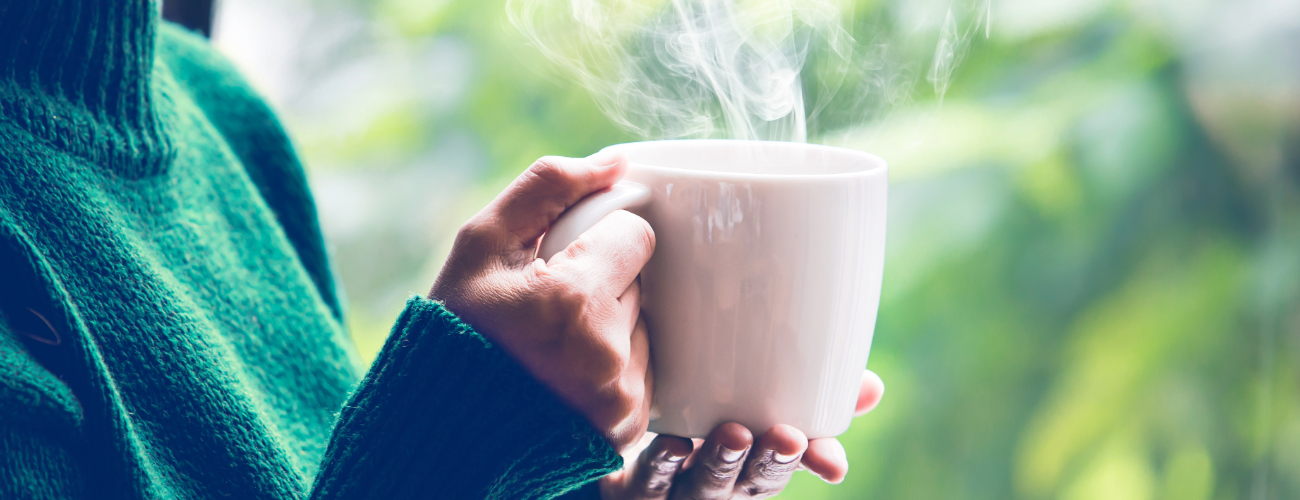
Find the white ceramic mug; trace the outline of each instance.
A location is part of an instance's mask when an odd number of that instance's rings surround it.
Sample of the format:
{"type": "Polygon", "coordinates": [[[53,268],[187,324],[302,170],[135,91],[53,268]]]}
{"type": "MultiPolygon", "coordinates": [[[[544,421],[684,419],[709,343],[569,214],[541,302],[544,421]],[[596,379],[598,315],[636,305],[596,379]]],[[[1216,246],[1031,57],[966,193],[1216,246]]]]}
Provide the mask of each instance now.
{"type": "Polygon", "coordinates": [[[790,424],[812,438],[836,436],[848,429],[868,355],[879,301],[884,255],[887,184],[887,163],[875,155],[834,147],[797,143],[718,140],[678,140],[620,144],[605,149],[625,154],[631,165],[625,179],[611,189],[588,197],[566,211],[545,235],[537,256],[548,260],[610,212],[625,208],[647,219],[656,234],[656,251],[641,273],[642,305],[649,331],[655,381],[650,431],[687,437],[703,437],[722,422],[738,422],[758,435],[777,423],[790,424]]]}

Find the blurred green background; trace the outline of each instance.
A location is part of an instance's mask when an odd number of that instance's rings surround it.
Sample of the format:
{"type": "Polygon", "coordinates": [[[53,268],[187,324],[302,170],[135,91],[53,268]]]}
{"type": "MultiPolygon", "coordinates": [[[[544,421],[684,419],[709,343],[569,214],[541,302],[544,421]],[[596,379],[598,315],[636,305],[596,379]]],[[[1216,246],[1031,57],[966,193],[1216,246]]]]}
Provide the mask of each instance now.
{"type": "MultiPolygon", "coordinates": [[[[807,499],[1300,499],[1300,56],[1300,2],[1289,0],[1208,1],[1144,0],[1007,0],[993,3],[989,36],[974,36],[941,102],[919,77],[914,90],[861,125],[823,133],[815,140],[877,152],[891,162],[890,224],[884,292],[870,365],[890,387],[881,406],[842,437],[853,467],[845,483],[832,487],[801,473],[782,497],[807,499]]],[[[407,295],[428,290],[458,226],[540,155],[585,156],[608,144],[634,140],[610,124],[583,90],[535,70],[545,66],[506,22],[503,0],[224,0],[218,3],[214,39],[280,110],[305,157],[334,259],[348,294],[350,326],[362,355],[372,358],[407,295]]],[[[905,38],[916,2],[863,0],[854,4],[855,35],[865,41],[881,30],[905,38]]],[[[930,61],[921,58],[898,73],[923,72],[930,61]]]]}

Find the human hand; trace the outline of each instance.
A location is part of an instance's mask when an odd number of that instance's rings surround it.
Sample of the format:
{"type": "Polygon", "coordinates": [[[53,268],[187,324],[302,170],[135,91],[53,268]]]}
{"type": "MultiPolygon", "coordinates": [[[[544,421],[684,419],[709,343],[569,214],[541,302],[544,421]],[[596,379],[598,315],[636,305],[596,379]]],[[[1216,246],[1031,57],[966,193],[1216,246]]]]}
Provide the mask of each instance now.
{"type": "MultiPolygon", "coordinates": [[[[623,470],[602,478],[599,484],[603,500],[718,499],[754,499],[774,496],[782,491],[798,468],[804,468],[832,484],[841,482],[847,473],[848,461],[842,445],[834,438],[808,440],[803,433],[790,426],[776,425],[755,440],[749,430],[735,423],[726,423],[714,429],[699,447],[691,439],[662,435],[658,436],[623,470]]],[[[876,407],[884,392],[883,381],[871,371],[864,371],[855,414],[861,416],[876,407]]]]}
{"type": "Polygon", "coordinates": [[[647,429],[652,384],[645,324],[639,319],[639,272],[654,251],[654,232],[646,221],[626,211],[614,211],[547,262],[534,257],[541,237],[562,212],[589,194],[611,187],[627,170],[626,160],[619,156],[596,156],[585,159],[550,157],[539,159],[486,207],[461,227],[447,261],[429,294],[507,352],[530,373],[588,419],[618,451],[638,441],[647,429]]]}

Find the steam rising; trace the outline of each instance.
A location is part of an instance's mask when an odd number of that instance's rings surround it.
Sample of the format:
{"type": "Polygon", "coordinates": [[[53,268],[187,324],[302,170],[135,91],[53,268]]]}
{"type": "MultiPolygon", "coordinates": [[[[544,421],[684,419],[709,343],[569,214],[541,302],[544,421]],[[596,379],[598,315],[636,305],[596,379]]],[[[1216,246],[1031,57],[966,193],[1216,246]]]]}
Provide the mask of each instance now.
{"type": "MultiPolygon", "coordinates": [[[[509,20],[559,70],[592,93],[601,109],[620,126],[645,139],[694,138],[723,138],[807,142],[810,129],[824,131],[865,123],[910,98],[917,72],[897,41],[875,33],[871,44],[861,44],[851,35],[846,19],[852,21],[850,4],[837,0],[507,0],[509,20]]],[[[922,11],[913,31],[924,32],[927,25],[937,26],[937,42],[926,78],[941,98],[973,32],[982,24],[988,36],[988,0],[980,6],[958,11],[979,13],[969,27],[960,31],[950,3],[939,23],[922,11]]]]}

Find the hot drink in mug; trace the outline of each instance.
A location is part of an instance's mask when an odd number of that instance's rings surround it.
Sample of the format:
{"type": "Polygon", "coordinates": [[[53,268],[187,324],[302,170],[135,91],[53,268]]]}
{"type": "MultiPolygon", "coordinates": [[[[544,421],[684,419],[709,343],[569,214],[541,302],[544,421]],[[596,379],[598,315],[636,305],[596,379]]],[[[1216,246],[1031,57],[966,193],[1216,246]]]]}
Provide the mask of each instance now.
{"type": "Polygon", "coordinates": [[[613,210],[628,209],[647,220],[656,234],[656,251],[641,273],[642,306],[648,328],[655,381],[650,431],[700,439],[721,422],[738,422],[758,434],[778,423],[794,426],[813,439],[843,434],[851,420],[871,342],[881,288],[886,221],[887,165],[880,157],[854,150],[800,143],[720,140],[677,140],[620,144],[605,149],[622,153],[631,163],[625,179],[609,190],[590,196],[567,210],[545,235],[537,256],[548,259],[613,210]]]}

